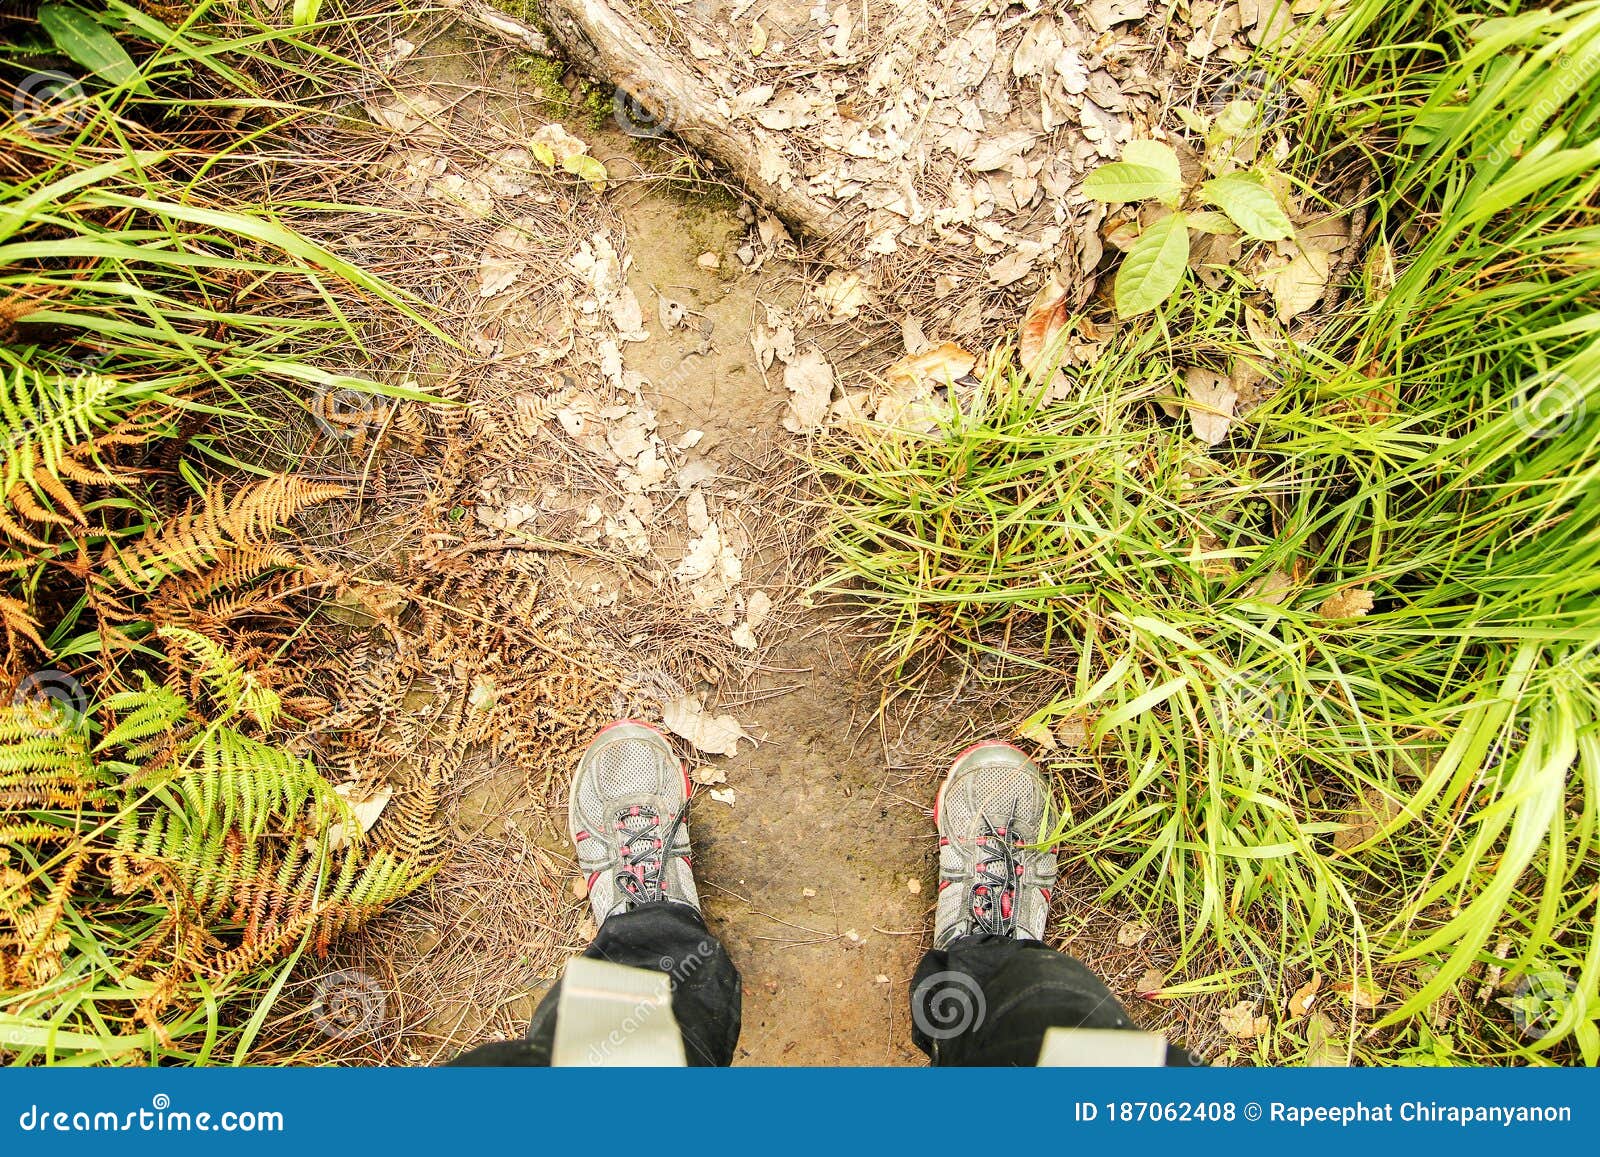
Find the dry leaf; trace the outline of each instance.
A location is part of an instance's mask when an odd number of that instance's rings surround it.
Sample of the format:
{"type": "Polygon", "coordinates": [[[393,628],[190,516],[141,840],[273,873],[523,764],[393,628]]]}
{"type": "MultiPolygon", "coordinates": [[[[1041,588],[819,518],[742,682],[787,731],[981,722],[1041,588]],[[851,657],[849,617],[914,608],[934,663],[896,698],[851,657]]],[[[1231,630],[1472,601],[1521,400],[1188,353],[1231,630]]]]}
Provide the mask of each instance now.
{"type": "MultiPolygon", "coordinates": [[[[335,785],[334,792],[349,803],[356,827],[362,835],[371,830],[393,797],[394,791],[392,787],[384,786],[359,801],[351,802],[351,797],[360,785],[356,781],[335,785]]],[[[357,832],[348,828],[349,820],[340,820],[330,824],[327,830],[328,851],[338,851],[348,846],[356,839],[357,832]]],[[[309,837],[306,841],[306,850],[315,850],[318,841],[309,837]]]]}
{"type": "Polygon", "coordinates": [[[914,385],[930,380],[939,385],[948,385],[970,373],[976,365],[976,356],[955,343],[947,342],[917,354],[902,357],[884,373],[889,386],[914,385]]]}
{"type": "Polygon", "coordinates": [[[817,347],[807,347],[784,367],[784,384],[789,393],[789,411],[782,421],[784,427],[794,433],[809,433],[820,427],[827,415],[834,384],[834,370],[817,347]]]}
{"type": "Polygon", "coordinates": [[[1375,1010],[1385,995],[1369,982],[1358,978],[1352,981],[1342,981],[1331,986],[1331,991],[1346,997],[1355,1008],[1366,1010],[1375,1010]]]}
{"type": "Polygon", "coordinates": [[[525,231],[517,227],[507,226],[496,231],[480,256],[479,267],[479,293],[481,298],[490,298],[513,284],[526,268],[526,255],[529,249],[529,243],[525,231]]]}
{"type": "Polygon", "coordinates": [[[1337,850],[1346,851],[1356,847],[1372,838],[1399,813],[1399,806],[1387,795],[1376,788],[1369,787],[1363,791],[1360,797],[1344,815],[1340,821],[1346,826],[1333,834],[1332,843],[1337,850]]]}
{"type": "Polygon", "coordinates": [[[1191,368],[1185,372],[1186,407],[1195,436],[1210,446],[1218,445],[1226,438],[1238,400],[1238,394],[1228,379],[1212,371],[1199,368],[1191,368]]]}
{"type": "Polygon", "coordinates": [[[376,122],[405,137],[408,145],[417,146],[441,142],[444,137],[444,119],[448,114],[448,108],[444,102],[425,94],[409,95],[401,94],[388,104],[380,105],[372,101],[366,103],[366,109],[376,122]]]}
{"type": "Polygon", "coordinates": [[[709,791],[710,796],[714,801],[733,806],[736,801],[736,797],[734,789],[730,788],[726,789],[716,789],[714,788],[709,791]]]}
{"type": "Polygon", "coordinates": [[[1118,944],[1124,947],[1129,947],[1139,944],[1149,936],[1153,930],[1151,925],[1145,920],[1134,920],[1122,924],[1117,930],[1116,937],[1118,944]]]}
{"type": "Polygon", "coordinates": [[[748,43],[748,49],[752,57],[759,57],[764,50],[768,42],[768,32],[758,19],[752,23],[748,43]]]}
{"type": "Polygon", "coordinates": [[[1143,999],[1151,999],[1159,995],[1164,987],[1165,979],[1161,969],[1151,968],[1141,974],[1135,984],[1135,992],[1143,999]]]}
{"type": "Polygon", "coordinates": [[[1016,733],[1018,737],[1036,744],[1045,750],[1054,750],[1057,745],[1055,737],[1048,725],[1042,722],[1031,722],[1018,727],[1016,733]]]}
{"type": "Polygon", "coordinates": [[[1317,613],[1322,619],[1337,620],[1359,618],[1371,611],[1374,605],[1372,592],[1364,587],[1339,592],[1323,601],[1317,609],[1317,613]]]}
{"type": "Polygon", "coordinates": [[[1330,272],[1331,255],[1320,250],[1306,249],[1298,252],[1286,263],[1261,271],[1257,276],[1257,283],[1273,295],[1278,320],[1287,322],[1317,304],[1322,298],[1330,272]]]}
{"type": "Polygon", "coordinates": [[[706,767],[693,769],[690,774],[691,781],[695,784],[707,787],[727,783],[727,774],[724,770],[706,767]]]}
{"type": "Polygon", "coordinates": [[[814,291],[816,297],[831,313],[833,321],[856,317],[866,300],[865,290],[860,275],[837,270],[828,275],[823,284],[814,291]]]}
{"type": "Polygon", "coordinates": [[[1307,1048],[1304,1058],[1305,1067],[1349,1067],[1348,1052],[1334,1036],[1334,1024],[1327,1016],[1318,1012],[1313,1014],[1308,1023],[1306,1032],[1307,1048]]]}
{"type": "Polygon", "coordinates": [[[731,756],[736,755],[738,740],[750,738],[732,715],[708,716],[699,697],[685,694],[663,705],[663,722],[667,729],[685,739],[698,750],[708,754],[731,756]]]}
{"type": "Polygon", "coordinates": [[[769,618],[772,608],[772,599],[763,591],[759,590],[750,595],[746,608],[747,620],[752,629],[759,629],[769,618]]]}
{"type": "Polygon", "coordinates": [[[1322,980],[1320,973],[1314,973],[1312,979],[1301,987],[1289,998],[1286,1008],[1286,1019],[1292,1021],[1305,1015],[1310,1009],[1321,988],[1322,980]]]}
{"type": "Polygon", "coordinates": [[[1024,373],[1036,381],[1050,367],[1049,363],[1060,332],[1064,327],[1067,319],[1067,289],[1053,273],[1030,302],[1019,329],[1019,355],[1024,373]]]}
{"type": "Polygon", "coordinates": [[[564,164],[569,158],[587,153],[588,144],[569,132],[560,123],[549,123],[537,130],[530,139],[530,150],[537,156],[547,155],[552,159],[548,162],[552,167],[564,164]]]}
{"type": "Polygon", "coordinates": [[[1255,1002],[1244,1000],[1220,1012],[1219,1021],[1223,1029],[1235,1037],[1248,1039],[1263,1035],[1269,1030],[1270,1023],[1267,1017],[1255,1015],[1255,1002]]]}

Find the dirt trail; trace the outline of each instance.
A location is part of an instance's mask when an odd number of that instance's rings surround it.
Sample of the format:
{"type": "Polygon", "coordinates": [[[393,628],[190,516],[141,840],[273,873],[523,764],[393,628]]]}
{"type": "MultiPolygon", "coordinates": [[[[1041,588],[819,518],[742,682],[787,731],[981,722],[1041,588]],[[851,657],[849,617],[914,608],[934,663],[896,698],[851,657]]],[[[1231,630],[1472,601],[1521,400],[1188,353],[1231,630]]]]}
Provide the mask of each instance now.
{"type": "Polygon", "coordinates": [[[922,1063],[909,1038],[907,986],[924,943],[932,886],[931,831],[927,814],[888,789],[874,729],[865,726],[866,697],[856,697],[847,675],[820,659],[814,640],[797,637],[778,649],[777,661],[798,666],[796,690],[763,703],[752,714],[767,742],[726,764],[737,802],[731,808],[708,800],[698,806],[695,834],[709,917],[745,974],[745,997],[741,1063],[874,1065],[922,1063]]]}
{"type": "MultiPolygon", "coordinates": [[[[902,1064],[922,1061],[909,1039],[907,985],[921,950],[933,881],[929,821],[924,810],[890,791],[872,718],[877,689],[858,686],[832,625],[817,615],[803,619],[771,653],[763,682],[776,693],[737,710],[741,723],[762,742],[721,763],[736,800],[731,806],[703,795],[692,818],[697,873],[710,924],[727,945],[745,978],[740,1064],[902,1064]]],[[[670,440],[693,428],[706,432],[699,448],[714,462],[738,459],[749,446],[787,437],[779,425],[785,402],[781,380],[765,381],[750,351],[750,326],[764,300],[778,300],[789,288],[782,268],[756,274],[741,271],[733,252],[744,229],[728,208],[648,190],[619,200],[633,262],[629,282],[648,312],[660,296],[684,303],[690,311],[685,326],[628,348],[628,366],[649,376],[663,436],[670,440]],[[706,252],[719,257],[715,271],[700,263],[706,252]]],[[[784,519],[790,512],[772,508],[765,515],[784,519]]]]}

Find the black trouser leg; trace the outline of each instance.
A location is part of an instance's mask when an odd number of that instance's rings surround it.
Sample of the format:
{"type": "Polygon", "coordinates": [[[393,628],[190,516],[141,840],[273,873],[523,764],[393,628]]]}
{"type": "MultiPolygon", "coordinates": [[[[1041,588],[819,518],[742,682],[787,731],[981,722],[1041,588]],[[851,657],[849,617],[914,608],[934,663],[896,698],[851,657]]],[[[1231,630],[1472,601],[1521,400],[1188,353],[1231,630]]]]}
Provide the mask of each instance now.
{"type": "MultiPolygon", "coordinates": [[[[684,1042],[687,1063],[692,1066],[727,1066],[731,1063],[740,1033],[742,996],[740,975],[720,942],[711,934],[699,912],[685,904],[659,901],[607,918],[584,955],[620,964],[666,972],[672,976],[672,1009],[684,1042]]],[[[525,1041],[483,1046],[462,1056],[454,1064],[521,1065],[549,1065],[552,1057],[560,981],[546,993],[531,1019],[525,1041]]]]}
{"type": "MultiPolygon", "coordinates": [[[[1054,950],[1039,941],[989,935],[972,935],[955,940],[947,949],[928,951],[918,968],[912,984],[913,1041],[938,1066],[1031,1066],[1036,1064],[1046,1031],[1051,1027],[1136,1028],[1109,989],[1077,959],[1054,950]]],[[[1189,1064],[1186,1051],[1168,1046],[1168,1064],[1189,1064]]]]}

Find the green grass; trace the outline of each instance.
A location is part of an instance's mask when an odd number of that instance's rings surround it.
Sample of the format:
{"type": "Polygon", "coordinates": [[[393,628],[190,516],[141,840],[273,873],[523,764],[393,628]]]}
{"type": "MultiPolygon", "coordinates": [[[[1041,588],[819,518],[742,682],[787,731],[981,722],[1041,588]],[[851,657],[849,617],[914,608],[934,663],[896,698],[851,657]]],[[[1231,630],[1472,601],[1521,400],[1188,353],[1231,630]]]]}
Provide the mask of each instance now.
{"type": "MultiPolygon", "coordinates": [[[[1435,4],[1347,8],[1322,46],[1286,61],[1279,76],[1314,81],[1321,98],[1287,123],[1290,175],[1310,187],[1334,170],[1372,173],[1370,253],[1393,258],[1359,263],[1343,308],[1271,366],[1282,387],[1211,452],[1157,412],[1154,398],[1178,393],[1177,366],[1228,363],[1247,351],[1238,290],[1184,289],[1153,325],[1119,331],[1065,401],[1042,407],[1013,375],[992,372],[980,397],[932,436],[882,432],[825,449],[820,468],[838,487],[826,539],[833,565],[819,588],[849,598],[881,632],[884,665],[908,677],[947,654],[1005,653],[1035,666],[1028,690],[1051,699],[1021,730],[1067,723],[1074,742],[1047,756],[1064,777],[1070,812],[1057,836],[1112,894],[1178,922],[1190,966],[1244,968],[1266,992],[1285,994],[1315,969],[1336,980],[1369,973],[1384,999],[1349,1035],[1352,1054],[1373,1062],[1600,1059],[1600,939],[1595,938],[1600,797],[1600,227],[1600,5],[1586,3],[1487,20],[1435,4]],[[1463,1010],[1456,1029],[1428,1019],[1452,1000],[1463,1010]]],[[[1301,1054],[1288,1022],[1266,1060],[1301,1054]]]]}

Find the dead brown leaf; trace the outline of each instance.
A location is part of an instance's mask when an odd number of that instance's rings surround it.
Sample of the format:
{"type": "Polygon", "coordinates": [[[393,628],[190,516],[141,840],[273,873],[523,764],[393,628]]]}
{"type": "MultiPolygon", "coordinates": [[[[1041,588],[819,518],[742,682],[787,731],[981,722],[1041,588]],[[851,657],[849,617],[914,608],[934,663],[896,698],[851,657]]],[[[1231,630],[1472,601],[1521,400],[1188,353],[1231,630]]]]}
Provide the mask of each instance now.
{"type": "Polygon", "coordinates": [[[1375,788],[1367,788],[1340,820],[1346,826],[1333,834],[1332,841],[1336,850],[1347,851],[1360,845],[1373,837],[1398,814],[1399,806],[1384,793],[1375,788]]]}
{"type": "Polygon", "coordinates": [[[1185,372],[1185,391],[1188,413],[1195,436],[1210,446],[1216,446],[1224,440],[1232,423],[1238,399],[1237,391],[1228,379],[1210,370],[1194,367],[1185,372]]]}
{"type": "Polygon", "coordinates": [[[1318,614],[1322,619],[1335,620],[1358,618],[1370,612],[1374,605],[1374,599],[1371,591],[1365,588],[1357,588],[1339,592],[1324,600],[1317,609],[1318,614]]]}
{"type": "Polygon", "coordinates": [[[1067,318],[1067,289],[1053,273],[1030,302],[1019,328],[1019,353],[1024,374],[1035,381],[1050,368],[1049,357],[1067,318]]]}
{"type": "Polygon", "coordinates": [[[947,385],[971,372],[976,364],[976,356],[955,343],[947,342],[931,349],[901,358],[886,371],[885,377],[890,386],[913,385],[930,380],[940,385],[947,385]]]}
{"type": "Polygon", "coordinates": [[[1314,973],[1312,979],[1302,986],[1289,998],[1286,1008],[1287,1020],[1295,1020],[1305,1015],[1310,1009],[1322,986],[1322,978],[1320,973],[1314,973]]]}
{"type": "Polygon", "coordinates": [[[1255,1001],[1243,1000],[1219,1012],[1219,1021],[1223,1029],[1235,1037],[1249,1039],[1261,1036],[1269,1030],[1270,1022],[1266,1016],[1255,1015],[1255,1001]]]}
{"type": "Polygon", "coordinates": [[[1375,1009],[1384,998],[1384,993],[1368,981],[1358,978],[1353,980],[1337,982],[1330,987],[1332,992],[1345,996],[1353,1006],[1359,1009],[1370,1010],[1375,1009]]]}

